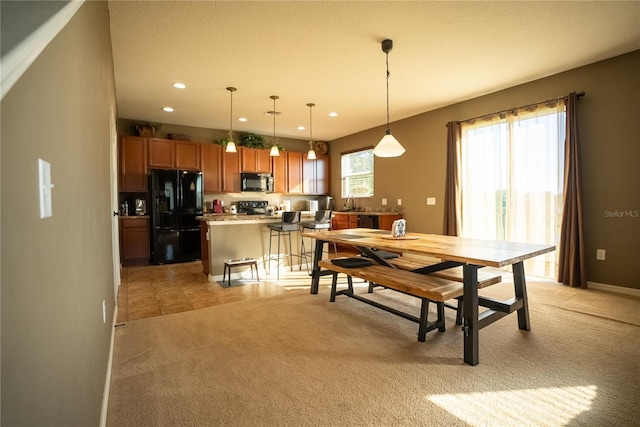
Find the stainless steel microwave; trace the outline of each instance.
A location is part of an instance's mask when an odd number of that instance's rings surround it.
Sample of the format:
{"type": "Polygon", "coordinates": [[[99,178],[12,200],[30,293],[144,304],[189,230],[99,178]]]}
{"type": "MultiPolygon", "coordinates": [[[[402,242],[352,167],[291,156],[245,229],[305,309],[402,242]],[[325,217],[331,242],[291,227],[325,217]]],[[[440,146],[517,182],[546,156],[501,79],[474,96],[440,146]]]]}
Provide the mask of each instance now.
{"type": "Polygon", "coordinates": [[[273,178],[272,174],[268,173],[255,173],[241,172],[241,191],[246,192],[266,192],[268,193],[273,192],[273,178]]]}

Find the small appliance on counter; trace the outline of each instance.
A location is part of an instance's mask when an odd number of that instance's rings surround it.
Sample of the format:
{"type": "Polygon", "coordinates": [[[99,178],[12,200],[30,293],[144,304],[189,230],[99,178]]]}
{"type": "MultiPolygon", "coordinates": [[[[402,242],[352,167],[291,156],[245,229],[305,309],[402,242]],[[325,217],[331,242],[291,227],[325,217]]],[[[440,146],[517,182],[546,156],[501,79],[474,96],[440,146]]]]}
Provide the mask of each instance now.
{"type": "Polygon", "coordinates": [[[318,201],[316,200],[308,200],[309,211],[313,212],[317,212],[318,210],[318,201]]]}
{"type": "Polygon", "coordinates": [[[214,199],[213,202],[213,213],[223,213],[223,201],[218,199],[214,199]]]}
{"type": "Polygon", "coordinates": [[[146,200],[142,199],[135,199],[135,214],[138,215],[146,215],[147,211],[147,204],[146,200]]]}
{"type": "Polygon", "coordinates": [[[238,212],[237,213],[237,208],[235,204],[232,204],[229,209],[229,213],[232,214],[237,214],[238,212]]]}

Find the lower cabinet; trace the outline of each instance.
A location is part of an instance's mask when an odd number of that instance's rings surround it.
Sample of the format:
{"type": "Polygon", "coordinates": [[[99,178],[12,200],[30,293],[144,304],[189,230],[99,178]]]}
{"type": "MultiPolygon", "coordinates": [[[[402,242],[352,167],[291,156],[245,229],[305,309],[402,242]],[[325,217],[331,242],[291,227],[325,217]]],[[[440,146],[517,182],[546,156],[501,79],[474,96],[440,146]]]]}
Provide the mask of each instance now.
{"type": "Polygon", "coordinates": [[[147,217],[120,217],[120,253],[122,265],[131,265],[148,264],[150,255],[149,220],[147,217]]]}
{"type": "MultiPolygon", "coordinates": [[[[390,231],[395,220],[404,218],[402,214],[392,214],[374,215],[362,213],[361,214],[333,212],[332,221],[332,229],[336,230],[362,227],[369,228],[377,228],[390,231]]],[[[359,252],[352,246],[338,244],[337,247],[338,251],[345,252],[359,252]]]]}

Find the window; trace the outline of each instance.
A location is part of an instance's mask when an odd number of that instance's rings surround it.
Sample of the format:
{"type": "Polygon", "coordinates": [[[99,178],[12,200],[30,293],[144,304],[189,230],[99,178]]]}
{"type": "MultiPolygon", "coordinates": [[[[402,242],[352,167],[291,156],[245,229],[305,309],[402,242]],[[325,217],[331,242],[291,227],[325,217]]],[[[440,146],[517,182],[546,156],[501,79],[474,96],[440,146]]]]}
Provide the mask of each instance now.
{"type": "Polygon", "coordinates": [[[347,198],[351,196],[355,198],[367,197],[371,197],[375,194],[373,190],[374,184],[374,157],[372,148],[341,154],[341,198],[347,198]]]}
{"type": "MultiPolygon", "coordinates": [[[[465,237],[558,245],[562,218],[564,160],[565,119],[564,103],[556,106],[539,106],[535,109],[516,111],[472,124],[462,123],[461,164],[461,186],[462,206],[461,235],[465,237]]],[[[557,268],[557,253],[553,252],[545,256],[537,257],[527,262],[526,268],[529,274],[546,277],[555,277],[557,268]]]]}

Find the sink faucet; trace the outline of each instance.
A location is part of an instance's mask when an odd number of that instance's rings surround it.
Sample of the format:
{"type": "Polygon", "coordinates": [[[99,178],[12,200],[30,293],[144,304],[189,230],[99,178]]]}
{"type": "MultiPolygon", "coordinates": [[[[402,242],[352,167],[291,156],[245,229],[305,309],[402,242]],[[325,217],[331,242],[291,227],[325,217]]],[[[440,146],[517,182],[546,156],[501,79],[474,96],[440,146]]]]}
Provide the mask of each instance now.
{"type": "Polygon", "coordinates": [[[355,202],[354,195],[353,197],[352,195],[348,197],[348,204],[350,208],[351,211],[355,210],[355,202]]]}

